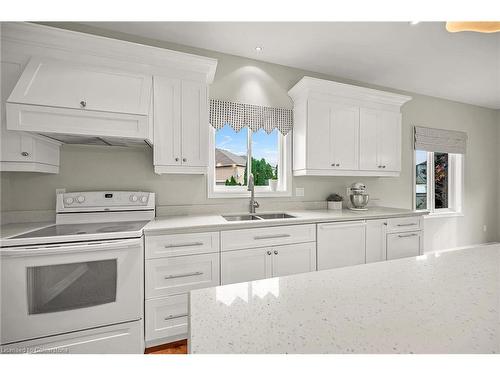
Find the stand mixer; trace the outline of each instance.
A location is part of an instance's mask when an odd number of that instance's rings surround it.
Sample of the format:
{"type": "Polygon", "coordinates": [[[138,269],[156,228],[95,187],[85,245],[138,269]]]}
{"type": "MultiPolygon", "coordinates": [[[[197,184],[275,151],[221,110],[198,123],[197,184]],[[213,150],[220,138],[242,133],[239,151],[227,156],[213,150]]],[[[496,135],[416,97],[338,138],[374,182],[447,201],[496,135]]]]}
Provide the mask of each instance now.
{"type": "Polygon", "coordinates": [[[360,182],[356,182],[351,185],[347,189],[347,196],[349,197],[348,204],[349,209],[356,211],[364,211],[368,210],[366,207],[369,201],[369,196],[366,191],[366,185],[360,182]]]}

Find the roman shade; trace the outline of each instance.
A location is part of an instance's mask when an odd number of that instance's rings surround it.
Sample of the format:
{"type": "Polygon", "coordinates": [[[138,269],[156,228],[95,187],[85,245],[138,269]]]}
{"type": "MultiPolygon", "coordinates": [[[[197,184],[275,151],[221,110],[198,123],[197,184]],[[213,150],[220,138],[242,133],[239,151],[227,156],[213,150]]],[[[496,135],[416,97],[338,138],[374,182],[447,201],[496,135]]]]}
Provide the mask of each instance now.
{"type": "Polygon", "coordinates": [[[250,128],[254,133],[262,129],[267,133],[271,133],[274,129],[278,129],[283,135],[287,135],[293,127],[293,111],[289,109],[269,107],[219,100],[217,99],[210,99],[210,108],[209,123],[216,129],[222,129],[226,124],[230,126],[237,132],[246,127],[250,128]]]}
{"type": "Polygon", "coordinates": [[[416,150],[420,150],[436,152],[451,153],[466,154],[466,149],[467,133],[453,130],[448,130],[424,127],[418,126],[414,126],[414,147],[416,150]]]}

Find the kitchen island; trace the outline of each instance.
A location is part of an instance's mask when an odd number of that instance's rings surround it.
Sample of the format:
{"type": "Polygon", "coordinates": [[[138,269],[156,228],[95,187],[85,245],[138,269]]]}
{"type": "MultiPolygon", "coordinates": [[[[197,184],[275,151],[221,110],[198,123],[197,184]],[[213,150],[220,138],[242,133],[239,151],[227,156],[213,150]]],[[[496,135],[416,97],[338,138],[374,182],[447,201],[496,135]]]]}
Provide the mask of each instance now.
{"type": "Polygon", "coordinates": [[[500,244],[464,250],[429,254],[416,257],[368,264],[190,291],[189,300],[189,353],[467,353],[500,353],[500,244]]]}

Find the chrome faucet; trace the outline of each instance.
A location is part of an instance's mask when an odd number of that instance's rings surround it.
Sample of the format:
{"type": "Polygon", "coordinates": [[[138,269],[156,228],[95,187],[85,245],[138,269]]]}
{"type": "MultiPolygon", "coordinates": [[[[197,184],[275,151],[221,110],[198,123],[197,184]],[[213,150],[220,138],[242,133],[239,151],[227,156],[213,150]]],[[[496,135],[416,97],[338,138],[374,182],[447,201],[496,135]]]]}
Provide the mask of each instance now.
{"type": "Polygon", "coordinates": [[[256,212],[256,208],[260,207],[259,203],[255,200],[255,189],[254,178],[253,174],[250,174],[249,177],[248,182],[248,186],[247,190],[251,192],[249,206],[249,211],[252,215],[256,212]]]}

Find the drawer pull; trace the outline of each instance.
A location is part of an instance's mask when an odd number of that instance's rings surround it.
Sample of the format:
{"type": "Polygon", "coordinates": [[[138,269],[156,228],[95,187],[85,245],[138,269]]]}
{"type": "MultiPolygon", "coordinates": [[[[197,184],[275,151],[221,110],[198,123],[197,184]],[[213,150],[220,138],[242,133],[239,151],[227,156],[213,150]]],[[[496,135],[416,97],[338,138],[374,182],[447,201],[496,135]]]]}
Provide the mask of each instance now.
{"type": "Polygon", "coordinates": [[[194,242],[190,243],[172,244],[165,245],[164,247],[167,248],[172,248],[185,247],[202,246],[203,244],[203,242],[194,242]]]}
{"type": "Polygon", "coordinates": [[[188,316],[185,314],[175,314],[173,315],[168,315],[168,316],[164,318],[164,320],[168,320],[178,318],[188,316]]]}
{"type": "Polygon", "coordinates": [[[291,235],[289,234],[277,234],[275,235],[271,235],[255,236],[254,239],[256,240],[271,239],[278,238],[282,238],[291,237],[291,235]]]}
{"type": "Polygon", "coordinates": [[[184,274],[168,275],[164,277],[165,280],[170,279],[187,277],[194,276],[198,276],[203,275],[203,272],[198,271],[196,272],[188,273],[184,274]]]}
{"type": "Polygon", "coordinates": [[[408,223],[406,224],[397,224],[398,228],[399,227],[414,226],[419,224],[417,223],[408,223]]]}
{"type": "Polygon", "coordinates": [[[410,237],[418,236],[418,234],[416,233],[411,233],[413,234],[402,235],[398,235],[399,238],[403,238],[410,237]]]}

